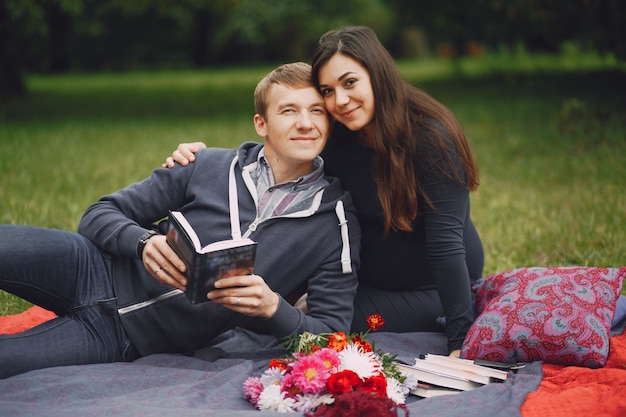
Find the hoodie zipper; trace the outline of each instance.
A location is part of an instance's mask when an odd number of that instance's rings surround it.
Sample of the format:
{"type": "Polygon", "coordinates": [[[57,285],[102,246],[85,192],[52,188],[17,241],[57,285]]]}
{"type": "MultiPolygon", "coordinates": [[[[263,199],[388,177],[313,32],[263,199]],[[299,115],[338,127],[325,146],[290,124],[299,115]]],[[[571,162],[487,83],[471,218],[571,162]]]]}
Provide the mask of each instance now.
{"type": "Polygon", "coordinates": [[[125,314],[147,307],[156,303],[170,298],[179,294],[183,294],[182,290],[174,289],[149,300],[118,309],[118,313],[121,315],[125,314]]]}

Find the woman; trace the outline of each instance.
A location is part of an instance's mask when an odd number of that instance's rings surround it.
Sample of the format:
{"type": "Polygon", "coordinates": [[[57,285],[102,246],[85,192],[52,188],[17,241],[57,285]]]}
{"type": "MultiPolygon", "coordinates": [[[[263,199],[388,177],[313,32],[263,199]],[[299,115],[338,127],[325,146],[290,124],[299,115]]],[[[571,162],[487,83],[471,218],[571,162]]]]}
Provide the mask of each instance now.
{"type": "MultiPolygon", "coordinates": [[[[394,332],[446,331],[449,353],[456,357],[473,320],[471,283],[481,276],[484,257],[481,241],[470,217],[470,192],[478,187],[478,171],[471,148],[459,123],[450,110],[424,92],[403,80],[391,56],[370,28],[352,25],[323,35],[312,59],[312,79],[322,94],[327,110],[335,120],[333,132],[323,153],[326,175],[337,177],[352,195],[362,230],[361,264],[352,331],[362,331],[367,328],[366,317],[378,312],[386,320],[382,330],[394,332]]],[[[188,163],[194,151],[204,144],[180,145],[166,164],[188,163]]]]}

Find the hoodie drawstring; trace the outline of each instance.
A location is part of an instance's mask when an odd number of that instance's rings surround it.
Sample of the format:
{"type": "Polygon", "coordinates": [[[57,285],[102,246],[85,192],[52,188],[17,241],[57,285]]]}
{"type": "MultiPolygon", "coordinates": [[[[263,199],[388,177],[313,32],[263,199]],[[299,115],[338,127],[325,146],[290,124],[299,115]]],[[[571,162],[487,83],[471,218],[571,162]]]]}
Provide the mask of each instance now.
{"type": "Polygon", "coordinates": [[[343,202],[339,200],[336,205],[335,211],[337,216],[339,220],[339,225],[341,230],[342,244],[341,262],[342,266],[342,273],[348,273],[352,272],[351,264],[350,251],[349,236],[347,222],[344,209],[343,202]]]}
{"type": "Polygon", "coordinates": [[[234,241],[235,240],[241,239],[242,235],[241,234],[239,215],[238,197],[236,185],[235,172],[235,166],[238,160],[238,154],[236,153],[230,167],[229,178],[229,206],[231,226],[231,235],[234,241]]]}

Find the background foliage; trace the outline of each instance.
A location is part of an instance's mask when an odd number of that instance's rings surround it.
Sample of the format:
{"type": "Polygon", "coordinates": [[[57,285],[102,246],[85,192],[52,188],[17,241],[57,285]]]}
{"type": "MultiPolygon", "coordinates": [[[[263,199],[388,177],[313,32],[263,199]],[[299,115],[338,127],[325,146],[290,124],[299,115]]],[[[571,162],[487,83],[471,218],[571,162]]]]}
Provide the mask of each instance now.
{"type": "Polygon", "coordinates": [[[451,56],[480,54],[487,50],[525,49],[532,52],[557,52],[565,44],[610,54],[622,60],[626,57],[626,2],[619,0],[471,0],[454,1],[402,0],[190,0],[5,0],[0,3],[0,93],[19,94],[25,92],[24,73],[57,73],[71,71],[89,71],[167,68],[203,68],[245,63],[278,62],[308,59],[319,36],[327,30],[347,24],[364,24],[373,27],[397,59],[436,54],[451,56]]]}

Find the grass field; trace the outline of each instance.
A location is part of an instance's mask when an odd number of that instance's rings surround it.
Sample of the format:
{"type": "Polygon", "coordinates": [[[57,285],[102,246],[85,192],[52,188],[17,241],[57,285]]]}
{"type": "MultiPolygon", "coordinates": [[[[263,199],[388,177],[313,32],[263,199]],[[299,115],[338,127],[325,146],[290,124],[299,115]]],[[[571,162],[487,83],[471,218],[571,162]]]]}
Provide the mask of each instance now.
{"type": "MultiPolygon", "coordinates": [[[[481,167],[481,187],[472,195],[473,217],[486,247],[485,275],[515,267],[545,265],[573,265],[618,266],[626,263],[626,72],[623,66],[596,56],[555,57],[489,57],[452,63],[444,60],[399,61],[402,74],[446,104],[457,114],[473,145],[481,167]]],[[[255,84],[271,66],[200,71],[111,74],[82,74],[29,77],[29,96],[0,103],[0,221],[75,230],[83,210],[98,197],[148,176],[180,142],[202,140],[212,146],[234,147],[242,141],[256,139],[252,124],[252,94],[255,84]]],[[[16,313],[29,304],[0,291],[0,314],[16,313]]]]}

